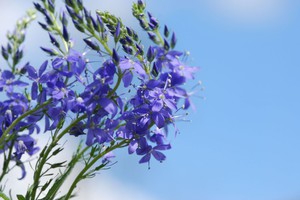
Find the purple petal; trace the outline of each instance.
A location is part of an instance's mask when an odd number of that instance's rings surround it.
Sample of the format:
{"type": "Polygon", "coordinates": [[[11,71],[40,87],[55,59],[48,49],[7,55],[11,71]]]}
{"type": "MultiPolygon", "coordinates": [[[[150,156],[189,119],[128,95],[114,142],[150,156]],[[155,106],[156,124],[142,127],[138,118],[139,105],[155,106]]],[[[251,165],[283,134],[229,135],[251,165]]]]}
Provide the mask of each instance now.
{"type": "Polygon", "coordinates": [[[117,109],[118,110],[116,105],[113,101],[106,98],[102,98],[104,99],[101,99],[99,103],[100,103],[100,104],[106,112],[107,112],[112,115],[113,118],[117,113],[117,109]]]}
{"type": "Polygon", "coordinates": [[[162,100],[159,100],[155,101],[152,105],[152,111],[157,112],[158,112],[163,108],[163,104],[162,100]]]}
{"type": "Polygon", "coordinates": [[[171,149],[171,145],[169,144],[162,144],[164,145],[159,145],[153,148],[153,149],[158,150],[167,150],[171,149]]]}
{"type": "Polygon", "coordinates": [[[152,151],[152,155],[153,155],[155,159],[161,162],[165,160],[166,158],[166,156],[162,153],[158,151],[152,151]]]}
{"type": "Polygon", "coordinates": [[[57,59],[53,60],[52,65],[53,68],[55,69],[59,69],[63,64],[64,60],[61,58],[55,58],[57,59]]]}
{"type": "Polygon", "coordinates": [[[149,162],[150,158],[151,158],[151,154],[149,153],[147,154],[141,158],[139,162],[140,164],[143,163],[149,162]]]}
{"type": "Polygon", "coordinates": [[[136,140],[132,140],[129,145],[128,149],[128,153],[131,154],[135,152],[138,147],[138,142],[136,140]]]}
{"type": "Polygon", "coordinates": [[[31,89],[31,97],[33,100],[37,99],[38,87],[37,83],[35,82],[33,82],[31,89]]]}
{"type": "Polygon", "coordinates": [[[2,72],[2,78],[5,79],[13,79],[14,77],[13,73],[11,71],[5,70],[2,72]]]}
{"type": "Polygon", "coordinates": [[[23,163],[20,163],[19,166],[21,168],[22,172],[22,174],[20,178],[18,179],[21,180],[22,180],[24,177],[25,179],[26,173],[25,167],[23,163]]]}
{"type": "Polygon", "coordinates": [[[169,107],[171,109],[176,110],[177,109],[175,104],[171,101],[167,99],[165,99],[164,102],[168,108],[169,107]]]}
{"type": "Polygon", "coordinates": [[[12,85],[20,86],[23,87],[21,86],[26,86],[29,84],[27,83],[19,80],[15,80],[17,81],[14,81],[12,85]]]}
{"type": "Polygon", "coordinates": [[[157,112],[156,112],[152,114],[152,118],[155,123],[156,124],[158,128],[160,128],[164,127],[165,123],[165,119],[164,119],[163,115],[157,112]]]}
{"type": "Polygon", "coordinates": [[[26,65],[26,69],[30,78],[35,79],[39,78],[38,77],[37,73],[34,67],[30,66],[31,65],[26,65]]]}
{"type": "Polygon", "coordinates": [[[94,138],[94,134],[92,130],[89,130],[87,134],[86,145],[91,146],[93,143],[94,138]]]}
{"type": "Polygon", "coordinates": [[[41,76],[45,71],[47,67],[48,63],[48,61],[46,61],[40,66],[39,71],[39,76],[41,76]]]}
{"type": "Polygon", "coordinates": [[[128,72],[124,74],[122,79],[124,84],[124,87],[128,87],[131,83],[133,79],[133,74],[130,72],[128,72]]]}

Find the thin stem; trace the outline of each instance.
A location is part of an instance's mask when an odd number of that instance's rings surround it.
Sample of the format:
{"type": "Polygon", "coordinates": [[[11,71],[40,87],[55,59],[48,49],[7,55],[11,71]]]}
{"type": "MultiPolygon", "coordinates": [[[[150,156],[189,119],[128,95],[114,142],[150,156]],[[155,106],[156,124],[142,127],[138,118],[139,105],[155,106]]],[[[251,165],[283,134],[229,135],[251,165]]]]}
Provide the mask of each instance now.
{"type": "Polygon", "coordinates": [[[11,160],[12,151],[14,146],[14,142],[16,141],[13,140],[11,145],[10,145],[8,154],[7,158],[5,155],[5,151],[4,153],[5,159],[4,157],[3,168],[2,173],[0,177],[0,183],[6,174],[7,176],[7,173],[11,170],[8,170],[9,164],[11,160]]]}
{"type": "Polygon", "coordinates": [[[114,89],[110,91],[108,95],[108,98],[112,96],[116,91],[119,87],[122,79],[122,73],[120,68],[118,68],[118,77],[117,82],[114,88],[112,88],[114,89]]]}
{"type": "Polygon", "coordinates": [[[158,37],[159,40],[162,46],[164,43],[164,41],[160,33],[158,28],[154,30],[154,32],[158,37]]]}
{"type": "Polygon", "coordinates": [[[33,185],[34,185],[32,190],[31,199],[34,200],[36,195],[37,187],[38,189],[39,180],[41,177],[42,170],[48,158],[50,153],[60,139],[67,133],[68,133],[71,128],[76,124],[87,117],[87,115],[85,114],[75,120],[68,126],[56,137],[53,140],[49,146],[46,150],[42,158],[40,159],[42,159],[39,163],[37,167],[37,169],[34,174],[34,181],[33,185]]]}
{"type": "Polygon", "coordinates": [[[2,200],[9,200],[11,199],[7,197],[4,193],[0,192],[0,197],[4,199],[2,200]]]}
{"type": "Polygon", "coordinates": [[[82,178],[87,171],[101,158],[106,154],[114,150],[115,149],[122,147],[123,145],[127,143],[128,145],[128,140],[124,140],[120,142],[113,146],[109,147],[106,149],[101,153],[97,156],[82,169],[73,182],[64,200],[68,200],[71,196],[73,191],[75,188],[77,184],[82,178]]]}

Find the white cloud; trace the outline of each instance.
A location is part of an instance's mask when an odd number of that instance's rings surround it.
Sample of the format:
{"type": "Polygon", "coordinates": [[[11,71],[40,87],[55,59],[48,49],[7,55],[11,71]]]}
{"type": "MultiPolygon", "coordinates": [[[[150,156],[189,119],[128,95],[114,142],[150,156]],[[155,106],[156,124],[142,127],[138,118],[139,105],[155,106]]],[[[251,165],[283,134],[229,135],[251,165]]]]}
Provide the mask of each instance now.
{"type": "Polygon", "coordinates": [[[211,0],[207,1],[211,9],[215,12],[221,16],[238,22],[247,23],[261,23],[275,21],[281,18],[286,11],[287,5],[289,4],[289,0],[211,0]]]}

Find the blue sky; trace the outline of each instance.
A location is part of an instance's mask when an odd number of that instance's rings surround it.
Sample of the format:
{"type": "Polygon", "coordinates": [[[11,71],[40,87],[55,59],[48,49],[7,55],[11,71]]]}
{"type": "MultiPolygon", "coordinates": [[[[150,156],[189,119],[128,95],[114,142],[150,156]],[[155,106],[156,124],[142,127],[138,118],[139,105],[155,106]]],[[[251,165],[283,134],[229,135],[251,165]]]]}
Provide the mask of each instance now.
{"type": "MultiPolygon", "coordinates": [[[[300,2],[289,0],[187,0],[183,1],[159,0],[147,1],[149,9],[163,24],[167,23],[172,30],[176,31],[178,38],[178,49],[191,51],[189,64],[201,67],[195,80],[202,80],[205,90],[197,93],[200,97],[193,98],[197,111],[191,111],[189,117],[193,122],[178,122],[181,133],[175,138],[170,134],[173,147],[167,154],[168,158],[163,164],[152,162],[150,171],[146,165],[137,164],[139,158],[118,152],[118,162],[111,170],[102,172],[98,177],[89,183],[89,187],[96,188],[100,192],[102,187],[105,188],[105,181],[110,181],[112,187],[104,189],[102,195],[112,195],[117,188],[123,188],[121,193],[137,193],[139,197],[133,194],[127,199],[173,200],[292,200],[300,198],[300,157],[300,94],[299,90],[300,82],[300,30],[299,26],[300,16],[300,2]]],[[[3,35],[7,28],[11,28],[13,22],[3,21],[3,17],[13,9],[15,13],[12,19],[20,17],[23,9],[29,6],[31,2],[20,5],[17,0],[10,1],[0,0],[0,8],[7,8],[1,16],[0,41],[3,41],[3,35]]],[[[103,0],[95,5],[109,9],[123,17],[130,23],[132,18],[128,17],[131,1],[117,1],[112,5],[103,0]]],[[[46,37],[41,35],[39,41],[43,41],[46,37]]],[[[34,43],[35,38],[27,41],[34,43]]],[[[116,196],[110,200],[120,198],[116,196]]],[[[35,54],[31,52],[28,57],[35,54]]]]}

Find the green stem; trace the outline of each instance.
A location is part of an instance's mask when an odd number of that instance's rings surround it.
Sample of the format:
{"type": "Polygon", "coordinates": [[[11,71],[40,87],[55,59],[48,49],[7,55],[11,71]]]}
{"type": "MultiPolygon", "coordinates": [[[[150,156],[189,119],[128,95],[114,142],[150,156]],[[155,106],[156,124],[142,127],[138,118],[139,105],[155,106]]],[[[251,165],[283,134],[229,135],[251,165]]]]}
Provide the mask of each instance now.
{"type": "Polygon", "coordinates": [[[116,91],[120,85],[122,78],[122,73],[120,68],[118,68],[118,77],[117,82],[115,86],[112,91],[109,92],[108,97],[108,98],[112,96],[116,91]]]}
{"type": "Polygon", "coordinates": [[[9,152],[7,158],[5,155],[5,151],[4,153],[5,159],[4,157],[3,168],[2,173],[0,177],[0,183],[6,174],[7,176],[7,174],[9,171],[8,169],[10,161],[11,161],[12,149],[13,151],[14,143],[15,142],[13,139],[12,143],[9,148],[9,152]]]}
{"type": "Polygon", "coordinates": [[[4,193],[0,192],[0,197],[4,199],[2,200],[9,200],[11,199],[7,197],[4,193]]]}
{"type": "Polygon", "coordinates": [[[89,31],[91,35],[99,41],[104,48],[108,54],[112,55],[112,51],[111,50],[105,41],[102,40],[101,37],[96,34],[94,33],[96,32],[90,31],[89,27],[85,24],[83,24],[85,29],[89,31]]]}
{"type": "Polygon", "coordinates": [[[73,191],[75,188],[77,184],[83,177],[86,172],[101,158],[106,154],[114,150],[115,149],[122,147],[124,144],[128,143],[128,140],[124,140],[114,146],[109,147],[97,156],[82,169],[73,182],[64,200],[68,200],[71,196],[73,191]]]}
{"type": "Polygon", "coordinates": [[[159,42],[160,40],[161,45],[164,45],[164,41],[160,33],[158,28],[154,30],[154,33],[158,36],[159,42]]]}
{"type": "Polygon", "coordinates": [[[71,128],[76,124],[87,117],[87,115],[85,114],[75,120],[68,126],[56,137],[53,140],[49,146],[46,150],[41,160],[38,164],[37,169],[34,174],[34,180],[32,192],[31,197],[32,200],[35,200],[36,192],[39,184],[40,176],[42,172],[42,170],[45,164],[46,163],[50,153],[60,139],[67,133],[68,133],[71,128]]]}
{"type": "Polygon", "coordinates": [[[34,113],[40,109],[46,106],[51,103],[52,99],[48,99],[50,100],[44,102],[44,103],[37,106],[33,109],[26,112],[12,122],[12,123],[3,133],[3,134],[0,139],[0,149],[3,149],[4,145],[3,143],[5,140],[7,136],[14,127],[22,120],[28,116],[34,113]]]}

